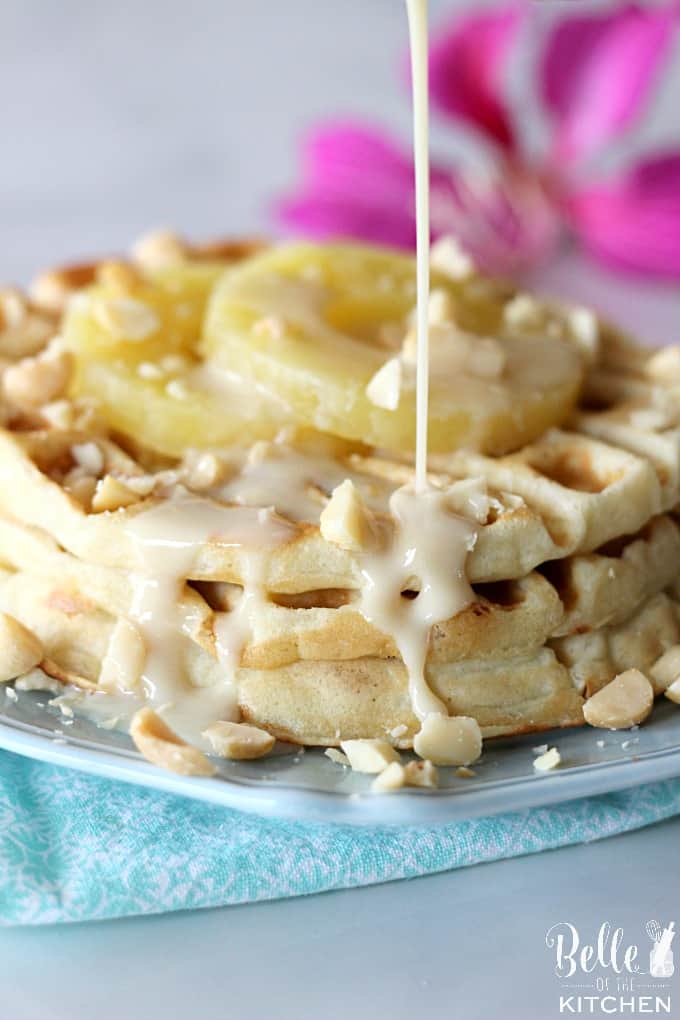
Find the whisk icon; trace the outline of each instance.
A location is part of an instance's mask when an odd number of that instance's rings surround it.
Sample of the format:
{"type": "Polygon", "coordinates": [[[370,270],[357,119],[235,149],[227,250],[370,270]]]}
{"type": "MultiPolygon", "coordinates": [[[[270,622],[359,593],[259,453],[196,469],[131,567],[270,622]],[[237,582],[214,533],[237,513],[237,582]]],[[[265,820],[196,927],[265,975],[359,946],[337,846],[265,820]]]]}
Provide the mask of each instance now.
{"type": "Polygon", "coordinates": [[[657,921],[651,918],[645,926],[645,931],[654,944],[650,952],[650,976],[661,978],[673,976],[674,971],[674,962],[671,944],[675,935],[675,923],[671,922],[665,928],[657,921]]]}

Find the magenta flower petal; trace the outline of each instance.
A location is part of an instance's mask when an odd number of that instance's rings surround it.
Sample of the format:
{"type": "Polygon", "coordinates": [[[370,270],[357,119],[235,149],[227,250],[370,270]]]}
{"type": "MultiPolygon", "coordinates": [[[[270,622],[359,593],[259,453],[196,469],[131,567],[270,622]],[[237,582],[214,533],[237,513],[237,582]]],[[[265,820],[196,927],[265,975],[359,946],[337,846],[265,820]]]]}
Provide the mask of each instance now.
{"type": "Polygon", "coordinates": [[[288,230],[297,235],[318,240],[351,239],[403,248],[412,248],[415,244],[415,222],[408,201],[388,208],[363,201],[361,197],[351,198],[319,192],[302,194],[282,200],[276,206],[277,219],[288,230]]]}
{"type": "Polygon", "coordinates": [[[680,152],[668,152],[643,160],[623,180],[582,190],[570,198],[566,214],[574,231],[593,254],[612,265],[658,276],[680,279],[680,152]]]}
{"type": "Polygon", "coordinates": [[[637,194],[644,195],[654,194],[658,199],[664,196],[671,200],[680,201],[680,151],[669,151],[650,157],[646,157],[629,171],[629,185],[637,194]]]}
{"type": "Polygon", "coordinates": [[[556,161],[571,160],[586,155],[627,128],[640,112],[654,82],[658,70],[667,53],[677,19],[678,7],[626,4],[607,13],[588,14],[567,18],[557,24],[547,42],[543,55],[540,72],[543,100],[556,121],[554,148],[556,161]]]}
{"type": "Polygon", "coordinates": [[[414,178],[411,158],[382,131],[358,122],[346,121],[331,121],[311,131],[303,142],[302,151],[304,180],[308,186],[321,187],[326,191],[353,194],[359,180],[363,188],[382,194],[385,188],[401,194],[412,191],[414,178]]]}
{"type": "Polygon", "coordinates": [[[463,120],[505,149],[514,149],[515,139],[510,113],[502,95],[501,78],[509,48],[520,24],[521,12],[519,4],[472,13],[457,19],[432,41],[430,51],[430,87],[433,106],[446,115],[463,120]]]}
{"type": "MultiPolygon", "coordinates": [[[[412,158],[383,134],[359,124],[341,123],[319,128],[310,134],[303,150],[303,182],[296,192],[279,200],[275,208],[276,218],[288,231],[317,239],[349,238],[407,248],[415,246],[414,181],[412,158]]],[[[554,247],[560,224],[553,205],[545,193],[540,179],[517,164],[467,171],[435,164],[431,168],[431,207],[433,239],[447,233],[456,234],[482,267],[504,272],[533,262],[554,247]]]]}
{"type": "Polygon", "coordinates": [[[276,204],[277,218],[291,231],[315,238],[348,237],[407,247],[415,243],[414,198],[414,175],[411,159],[384,134],[364,125],[351,122],[338,122],[323,126],[310,133],[303,146],[303,181],[299,190],[276,204]]]}

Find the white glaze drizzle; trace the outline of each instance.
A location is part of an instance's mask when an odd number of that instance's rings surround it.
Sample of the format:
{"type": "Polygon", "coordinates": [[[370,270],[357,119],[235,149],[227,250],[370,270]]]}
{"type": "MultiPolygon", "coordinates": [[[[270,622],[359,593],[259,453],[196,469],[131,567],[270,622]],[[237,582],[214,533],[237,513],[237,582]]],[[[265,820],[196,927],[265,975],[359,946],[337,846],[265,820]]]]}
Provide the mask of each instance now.
{"type": "MultiPolygon", "coordinates": [[[[146,698],[181,736],[196,744],[203,744],[202,732],[212,721],[238,719],[237,694],[233,680],[242,646],[248,635],[246,626],[247,614],[238,612],[244,626],[232,629],[231,639],[226,643],[222,629],[216,636],[222,676],[218,681],[200,689],[189,681],[185,664],[190,620],[182,618],[179,608],[181,593],[201,547],[209,541],[219,545],[243,548],[256,591],[261,585],[269,552],[277,545],[288,540],[295,529],[267,509],[224,506],[180,492],[177,497],[134,517],[125,530],[135,543],[139,568],[133,579],[133,597],[129,617],[139,628],[145,640],[147,652],[142,679],[146,698]]],[[[247,603],[251,595],[247,590],[242,603],[247,603]]]]}
{"type": "Polygon", "coordinates": [[[398,648],[408,673],[410,698],[415,715],[421,720],[431,713],[447,714],[447,707],[429,688],[425,674],[425,664],[431,627],[457,614],[473,600],[474,594],[465,575],[465,559],[477,540],[477,527],[470,521],[452,513],[447,492],[429,488],[417,493],[411,488],[404,487],[394,491],[389,505],[396,525],[385,549],[364,556],[362,570],[364,582],[359,608],[367,620],[392,637],[398,648]],[[405,591],[419,593],[414,597],[404,596],[405,591]]]}
{"type": "Polygon", "coordinates": [[[430,251],[429,176],[429,99],[428,76],[428,0],[406,0],[409,25],[413,106],[413,142],[415,173],[417,251],[416,255],[417,293],[416,319],[417,333],[416,403],[417,409],[416,436],[416,492],[420,493],[427,488],[428,418],[429,390],[429,312],[428,307],[430,283],[429,255],[430,251]]]}

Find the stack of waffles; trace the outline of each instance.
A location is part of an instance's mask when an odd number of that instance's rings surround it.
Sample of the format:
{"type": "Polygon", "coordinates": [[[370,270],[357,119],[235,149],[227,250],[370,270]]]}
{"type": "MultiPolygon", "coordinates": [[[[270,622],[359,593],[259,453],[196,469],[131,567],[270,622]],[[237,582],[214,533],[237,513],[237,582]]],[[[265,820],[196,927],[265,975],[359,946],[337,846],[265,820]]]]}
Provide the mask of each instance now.
{"type": "MultiPolygon", "coordinates": [[[[56,701],[92,712],[104,725],[126,725],[140,708],[150,704],[178,736],[208,751],[202,736],[209,724],[228,716],[297,744],[334,746],[351,739],[382,739],[399,748],[411,748],[420,724],[409,695],[409,675],[395,640],[362,612],[365,575],[361,551],[324,534],[323,513],[336,489],[348,478],[375,520],[387,519],[391,492],[412,482],[413,468],[406,457],[288,425],[271,437],[172,454],[148,442],[141,408],[137,433],[102,411],[102,401],[74,387],[75,356],[61,340],[65,306],[102,271],[93,265],[50,274],[39,281],[30,299],[13,290],[3,292],[0,347],[4,361],[4,426],[0,432],[0,609],[19,626],[13,637],[14,659],[0,675],[19,689],[45,685],[60,695],[56,701]],[[171,548],[182,546],[181,577],[174,566],[163,573],[174,601],[163,624],[182,678],[166,690],[150,681],[148,643],[138,626],[140,586],[161,584],[140,558],[141,525],[171,548]],[[167,538],[167,510],[182,505],[190,508],[191,531],[167,538]],[[223,510],[257,514],[241,521],[238,541],[217,523],[223,510]],[[220,702],[227,685],[235,705],[220,702]]],[[[425,672],[427,684],[452,715],[475,719],[485,737],[583,725],[585,702],[628,669],[640,670],[659,695],[680,675],[680,517],[680,350],[645,351],[602,325],[590,352],[579,404],[565,420],[516,452],[494,457],[464,450],[434,454],[430,461],[430,485],[456,498],[477,532],[465,569],[474,594],[462,612],[430,628],[425,672]]],[[[182,251],[182,257],[223,263],[246,254],[239,246],[182,251]]],[[[401,599],[417,599],[419,591],[404,589],[401,599]]]]}

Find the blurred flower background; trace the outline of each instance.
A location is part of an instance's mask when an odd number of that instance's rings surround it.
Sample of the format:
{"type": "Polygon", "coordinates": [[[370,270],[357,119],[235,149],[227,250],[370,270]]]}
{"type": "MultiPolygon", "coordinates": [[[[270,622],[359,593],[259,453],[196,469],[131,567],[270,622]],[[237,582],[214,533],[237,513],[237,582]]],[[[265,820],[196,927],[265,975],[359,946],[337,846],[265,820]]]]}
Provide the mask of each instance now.
{"type": "MultiPolygon", "coordinates": [[[[345,234],[413,243],[410,113],[406,54],[407,28],[404,0],[268,0],[247,4],[233,0],[161,0],[101,5],[82,0],[8,0],[2,7],[3,158],[0,164],[0,279],[24,283],[43,266],[126,249],[132,239],[152,227],[170,227],[193,237],[285,234],[345,234]]],[[[677,341],[680,313],[677,158],[656,159],[680,150],[680,0],[647,0],[638,8],[606,0],[429,0],[434,51],[432,130],[436,185],[435,230],[457,229],[487,264],[522,275],[522,285],[593,305],[651,342],[677,341]],[[551,46],[561,53],[558,80],[547,82],[551,46]]]]}
{"type": "MultiPolygon", "coordinates": [[[[593,257],[617,269],[680,281],[680,129],[663,146],[625,163],[616,158],[616,143],[639,125],[656,90],[664,88],[664,71],[677,45],[680,3],[616,4],[593,10],[572,2],[533,41],[534,61],[525,63],[519,101],[510,100],[509,73],[512,58],[537,28],[537,5],[526,2],[482,9],[473,6],[432,30],[429,85],[433,112],[454,131],[472,134],[478,143],[475,156],[447,162],[432,154],[432,236],[454,232],[480,264],[494,271],[511,272],[542,266],[567,246],[579,245],[593,257]],[[540,106],[546,129],[537,146],[525,128],[540,106]],[[601,169],[613,157],[614,168],[601,169]]],[[[414,247],[413,170],[409,145],[361,119],[330,118],[314,126],[303,142],[301,181],[293,191],[276,202],[275,216],[287,230],[313,238],[352,237],[404,247],[414,247]]],[[[404,71],[405,99],[408,103],[408,77],[404,71]]]]}

